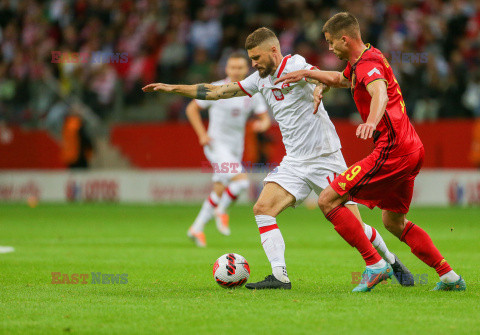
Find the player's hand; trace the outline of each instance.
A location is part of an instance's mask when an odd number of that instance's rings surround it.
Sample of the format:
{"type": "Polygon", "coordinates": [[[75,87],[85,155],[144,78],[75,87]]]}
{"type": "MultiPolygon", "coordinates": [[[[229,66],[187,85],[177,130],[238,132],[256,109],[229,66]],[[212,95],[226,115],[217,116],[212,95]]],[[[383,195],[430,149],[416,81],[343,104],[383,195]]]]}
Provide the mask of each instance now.
{"type": "Polygon", "coordinates": [[[143,87],[142,90],[145,92],[158,92],[156,91],[165,92],[169,92],[173,91],[173,85],[166,84],[160,83],[153,83],[143,87]]]}
{"type": "Polygon", "coordinates": [[[299,71],[294,71],[285,75],[280,77],[281,78],[276,79],[274,83],[275,85],[281,82],[283,82],[286,84],[297,82],[305,78],[306,74],[304,70],[297,70],[299,71]]]}
{"type": "Polygon", "coordinates": [[[260,120],[254,120],[252,124],[252,130],[256,133],[260,133],[264,132],[268,129],[270,125],[265,123],[260,120]]]}
{"type": "Polygon", "coordinates": [[[370,123],[363,123],[365,124],[361,124],[357,127],[356,134],[357,137],[364,140],[371,138],[372,138],[374,132],[376,127],[374,124],[370,123]]]}
{"type": "Polygon", "coordinates": [[[315,89],[313,94],[314,96],[314,113],[312,114],[316,114],[318,112],[318,108],[322,100],[323,96],[324,86],[322,85],[318,85],[315,89]]]}
{"type": "Polygon", "coordinates": [[[206,134],[204,135],[199,137],[199,143],[201,146],[210,145],[211,141],[211,138],[206,134]]]}

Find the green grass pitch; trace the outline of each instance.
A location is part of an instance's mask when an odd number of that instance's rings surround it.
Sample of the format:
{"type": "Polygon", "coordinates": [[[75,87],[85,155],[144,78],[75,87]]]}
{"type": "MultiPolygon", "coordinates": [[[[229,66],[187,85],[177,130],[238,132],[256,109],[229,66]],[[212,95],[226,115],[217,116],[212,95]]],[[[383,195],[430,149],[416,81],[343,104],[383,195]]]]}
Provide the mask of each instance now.
{"type": "Polygon", "coordinates": [[[291,291],[250,291],[246,289],[226,290],[217,285],[212,276],[212,266],[217,257],[228,252],[236,252],[247,258],[251,268],[250,280],[260,280],[271,271],[262,247],[250,205],[233,207],[231,211],[232,237],[221,236],[211,222],[206,229],[208,248],[198,250],[186,236],[187,228],[196,216],[199,206],[176,205],[146,206],[105,204],[51,205],[40,204],[36,209],[20,204],[4,205],[0,206],[0,245],[15,246],[16,252],[0,255],[0,334],[111,334],[358,334],[429,334],[478,333],[480,326],[480,258],[480,208],[413,208],[408,218],[424,228],[456,271],[467,280],[467,292],[430,292],[438,279],[434,270],[424,265],[410,253],[409,248],[386,231],[381,224],[379,211],[361,210],[364,221],[376,227],[390,247],[416,275],[428,275],[428,284],[405,288],[387,283],[366,294],[352,294],[352,272],[363,272],[364,264],[360,256],[340,238],[318,210],[288,209],[277,220],[286,241],[286,260],[293,287],[291,291]],[[69,274],[79,273],[128,274],[128,284],[91,284],[92,278],[88,278],[88,284],[51,284],[53,271],[69,274]]]}

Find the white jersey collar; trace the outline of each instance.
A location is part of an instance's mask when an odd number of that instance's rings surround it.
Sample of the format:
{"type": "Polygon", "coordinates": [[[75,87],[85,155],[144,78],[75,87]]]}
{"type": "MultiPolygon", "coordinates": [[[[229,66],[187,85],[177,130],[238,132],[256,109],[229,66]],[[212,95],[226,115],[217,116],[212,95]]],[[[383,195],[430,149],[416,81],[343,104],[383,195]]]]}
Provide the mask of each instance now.
{"type": "Polygon", "coordinates": [[[275,72],[273,76],[273,77],[278,78],[281,76],[285,68],[287,62],[290,57],[291,59],[291,55],[290,54],[286,56],[282,59],[282,61],[275,72]]]}

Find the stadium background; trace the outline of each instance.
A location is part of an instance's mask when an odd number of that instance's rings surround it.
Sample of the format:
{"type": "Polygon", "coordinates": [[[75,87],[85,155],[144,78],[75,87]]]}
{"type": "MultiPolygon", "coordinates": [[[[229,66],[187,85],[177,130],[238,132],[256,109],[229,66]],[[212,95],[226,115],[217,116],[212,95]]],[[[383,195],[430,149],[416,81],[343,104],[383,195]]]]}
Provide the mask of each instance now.
{"type": "MultiPolygon", "coordinates": [[[[225,61],[231,51],[243,50],[244,38],[258,26],[270,26],[279,36],[283,54],[300,53],[311,63],[327,70],[340,70],[346,65],[329,52],[321,32],[322,24],[336,11],[347,10],[359,17],[364,39],[385,52],[401,85],[408,112],[426,147],[425,169],[475,169],[480,165],[480,117],[480,5],[478,1],[235,1],[218,0],[132,1],[1,0],[0,5],[0,157],[0,199],[16,201],[33,197],[41,200],[127,200],[119,194],[136,192],[128,189],[129,171],[149,171],[147,193],[126,199],[133,201],[166,201],[201,200],[208,187],[208,174],[198,175],[200,182],[192,190],[180,173],[176,187],[161,180],[173,170],[197,173],[206,160],[184,113],[188,99],[163,94],[145,94],[139,89],[150,82],[185,83],[209,82],[223,78],[225,61]],[[53,197],[43,183],[44,171],[64,178],[50,180],[59,192],[53,197]],[[91,55],[96,52],[107,53],[106,58],[84,62],[70,57],[75,53],[91,55]],[[116,170],[116,178],[107,178],[94,172],[116,170]],[[127,55],[126,60],[108,58],[108,53],[127,55]],[[157,179],[151,169],[159,169],[157,179]],[[62,52],[60,60],[53,54],[62,52]]],[[[372,147],[371,143],[357,141],[353,132],[359,119],[349,90],[333,90],[323,99],[340,135],[347,164],[362,158],[372,147]]],[[[245,161],[255,163],[279,163],[284,153],[278,126],[274,125],[268,132],[257,136],[247,127],[245,161]]],[[[442,202],[479,203],[479,178],[474,172],[467,178],[458,170],[441,170],[442,190],[444,196],[442,202]]],[[[252,190],[249,199],[253,201],[259,190],[252,190]]],[[[252,177],[259,182],[264,174],[258,173],[252,177]]]]}

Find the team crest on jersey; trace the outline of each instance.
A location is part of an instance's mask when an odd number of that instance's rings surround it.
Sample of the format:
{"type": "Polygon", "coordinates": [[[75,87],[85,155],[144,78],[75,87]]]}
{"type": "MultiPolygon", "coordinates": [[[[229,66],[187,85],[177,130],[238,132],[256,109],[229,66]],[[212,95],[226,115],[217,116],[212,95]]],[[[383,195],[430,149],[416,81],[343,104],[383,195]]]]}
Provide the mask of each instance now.
{"type": "Polygon", "coordinates": [[[273,91],[272,92],[274,96],[277,101],[284,100],[284,96],[281,90],[276,88],[275,88],[271,90],[273,91]]]}

